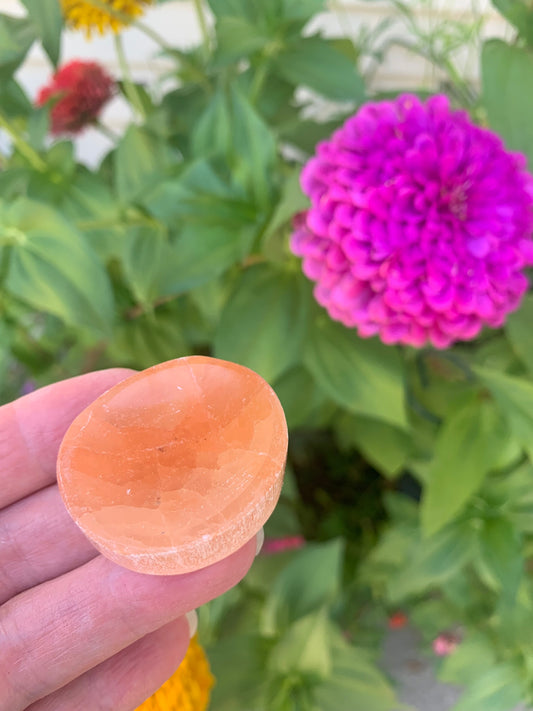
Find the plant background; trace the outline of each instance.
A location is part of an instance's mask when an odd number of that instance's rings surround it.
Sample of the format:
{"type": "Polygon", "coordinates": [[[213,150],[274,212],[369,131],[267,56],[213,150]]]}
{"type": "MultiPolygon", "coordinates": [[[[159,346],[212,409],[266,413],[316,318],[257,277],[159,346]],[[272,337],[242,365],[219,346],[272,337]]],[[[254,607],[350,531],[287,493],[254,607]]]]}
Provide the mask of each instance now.
{"type": "MultiPolygon", "coordinates": [[[[395,90],[444,91],[481,121],[489,120],[517,148],[530,149],[532,106],[524,89],[532,77],[530,12],[521,1],[494,0],[518,24],[522,37],[516,45],[497,44],[501,66],[515,66],[515,83],[503,82],[489,59],[485,67],[485,102],[479,98],[478,65],[482,36],[517,34],[486,4],[414,2],[360,2],[337,4],[308,23],[320,0],[301,0],[301,17],[288,0],[282,5],[297,14],[281,28],[298,47],[300,28],[320,30],[333,41],[321,40],[317,52],[336,51],[338,72],[317,77],[314,51],[299,66],[299,74],[254,95],[245,79],[234,90],[241,57],[233,54],[235,18],[223,8],[249,8],[239,0],[211,0],[227,38],[221,56],[195,50],[200,38],[190,2],[164,3],[147,14],[173,45],[179,35],[193,60],[219,88],[207,106],[168,84],[155,85],[152,102],[145,96],[149,129],[131,128],[99,171],[91,176],[72,160],[68,142],[47,143],[45,112],[32,112],[5,84],[0,107],[41,158],[29,166],[23,153],[14,152],[0,174],[1,310],[3,400],[16,396],[29,383],[41,385],[81,371],[118,363],[140,368],[197,349],[251,365],[273,383],[284,404],[292,431],[290,460],[282,499],[267,527],[267,537],[286,550],[261,556],[242,585],[202,610],[200,630],[218,680],[212,701],[215,711],[333,711],[355,709],[390,711],[397,707],[392,687],[377,665],[383,633],[398,613],[409,617],[422,634],[425,651],[443,634],[455,642],[438,667],[441,679],[468,687],[455,711],[508,711],[518,702],[533,699],[532,481],[533,395],[530,325],[531,295],[506,329],[441,353],[390,348],[374,340],[363,341],[319,312],[297,262],[286,250],[292,215],[306,206],[297,187],[299,165],[289,153],[280,161],[273,135],[309,154],[317,138],[331,132],[332,99],[364,101],[363,85],[352,72],[356,60],[364,75],[366,95],[395,90]],[[297,88],[296,97],[310,103],[306,116],[284,112],[295,84],[314,83],[318,96],[297,88]],[[55,279],[75,271],[76,284],[55,279]],[[509,90],[503,115],[500,110],[502,89],[509,90]],[[58,300],[51,285],[65,289],[58,300]],[[348,34],[352,43],[332,40],[348,34]],[[239,120],[247,131],[232,131],[239,120]],[[48,249],[39,245],[44,230],[48,249]]],[[[146,82],[177,68],[169,58],[146,61],[151,45],[133,29],[124,34],[136,81],[146,82]]],[[[109,58],[106,40],[84,43],[79,34],[67,33],[64,57],[109,58]]],[[[32,97],[44,80],[42,56],[35,49],[18,75],[32,97]]],[[[119,100],[104,118],[115,130],[128,123],[127,106],[119,100]]],[[[261,71],[262,44],[240,45],[237,51],[252,58],[252,79],[261,71]]],[[[94,159],[94,133],[77,143],[78,156],[94,159]]],[[[10,58],[2,56],[2,72],[9,74],[10,58]]],[[[179,80],[194,85],[190,73],[182,72],[179,80]]]]}
{"type": "MultiPolygon", "coordinates": [[[[328,4],[329,10],[319,15],[308,29],[319,29],[329,36],[350,36],[357,39],[362,27],[369,31],[375,30],[394,13],[398,20],[388,34],[400,35],[407,40],[412,36],[408,26],[400,21],[400,15],[390,1],[339,0],[328,4]]],[[[410,0],[407,4],[425,27],[434,29],[451,19],[469,26],[482,15],[481,36],[511,37],[512,33],[510,26],[492,7],[489,0],[410,0]]],[[[398,47],[391,50],[377,66],[372,85],[381,90],[433,87],[438,70],[432,62],[398,47]]],[[[201,37],[191,0],[177,0],[147,11],[145,21],[165,38],[184,50],[200,43],[201,37]]],[[[154,56],[155,43],[137,30],[133,28],[124,30],[124,41],[133,77],[141,82],[152,82],[172,64],[168,61],[154,56]]],[[[118,66],[111,36],[95,37],[88,43],[80,32],[66,31],[64,35],[63,58],[98,58],[112,72],[118,73],[118,66]]],[[[16,76],[32,97],[49,76],[50,62],[39,45],[35,44],[16,76]]],[[[104,151],[109,149],[111,143],[97,131],[88,129],[76,142],[79,158],[88,164],[95,165],[104,151]]],[[[121,132],[132,118],[126,101],[117,96],[104,110],[103,118],[106,124],[121,132]]],[[[479,81],[479,42],[475,41],[466,42],[460,50],[461,59],[459,64],[465,75],[475,81],[479,81]]],[[[23,15],[25,11],[19,0],[0,0],[0,12],[23,15]]]]}

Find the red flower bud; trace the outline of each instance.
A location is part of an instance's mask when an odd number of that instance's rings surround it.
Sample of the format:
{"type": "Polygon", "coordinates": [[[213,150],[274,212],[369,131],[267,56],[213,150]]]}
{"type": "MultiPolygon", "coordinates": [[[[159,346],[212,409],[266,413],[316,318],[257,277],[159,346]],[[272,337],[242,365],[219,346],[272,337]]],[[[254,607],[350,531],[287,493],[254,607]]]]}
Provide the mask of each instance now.
{"type": "Polygon", "coordinates": [[[59,68],[48,85],[42,87],[37,97],[36,105],[41,106],[50,103],[52,107],[50,112],[51,134],[76,134],[95,121],[104,105],[112,98],[115,88],[115,82],[98,63],[78,60],[74,60],[59,68]]]}

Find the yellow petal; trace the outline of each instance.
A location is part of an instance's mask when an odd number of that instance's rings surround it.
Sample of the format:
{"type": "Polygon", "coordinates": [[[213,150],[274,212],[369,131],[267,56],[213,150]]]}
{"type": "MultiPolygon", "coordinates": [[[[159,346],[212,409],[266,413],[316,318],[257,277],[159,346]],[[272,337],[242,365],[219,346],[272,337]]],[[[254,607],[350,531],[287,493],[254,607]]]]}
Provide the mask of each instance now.
{"type": "Polygon", "coordinates": [[[211,673],[208,661],[204,651],[198,642],[196,635],[191,641],[185,657],[175,674],[154,694],[139,707],[136,711],[205,711],[209,703],[210,692],[215,680],[211,673]]]}

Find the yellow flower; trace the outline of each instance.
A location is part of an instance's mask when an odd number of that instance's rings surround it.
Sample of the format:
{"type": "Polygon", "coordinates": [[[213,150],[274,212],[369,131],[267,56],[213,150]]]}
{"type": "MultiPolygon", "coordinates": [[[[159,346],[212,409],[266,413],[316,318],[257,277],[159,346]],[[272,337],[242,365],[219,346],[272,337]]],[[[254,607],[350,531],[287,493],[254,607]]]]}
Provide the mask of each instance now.
{"type": "Polygon", "coordinates": [[[129,24],[137,17],[143,14],[146,5],[152,4],[152,0],[61,0],[63,14],[68,25],[75,30],[84,29],[88,38],[95,29],[100,35],[109,30],[116,33],[129,24]]]}
{"type": "Polygon", "coordinates": [[[198,642],[195,635],[191,641],[185,657],[175,674],[135,711],[206,711],[209,702],[210,692],[215,680],[211,673],[208,661],[204,651],[198,642]]]}

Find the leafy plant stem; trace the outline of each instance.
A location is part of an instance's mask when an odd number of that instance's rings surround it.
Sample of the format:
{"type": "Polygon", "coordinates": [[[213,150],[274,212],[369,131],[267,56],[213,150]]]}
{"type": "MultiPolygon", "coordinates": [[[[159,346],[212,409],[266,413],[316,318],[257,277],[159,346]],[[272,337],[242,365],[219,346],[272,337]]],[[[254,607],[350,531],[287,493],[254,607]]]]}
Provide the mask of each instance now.
{"type": "Polygon", "coordinates": [[[167,44],[162,37],[146,24],[140,21],[136,21],[133,25],[160,46],[163,51],[178,59],[183,67],[187,69],[198,83],[209,93],[211,90],[211,86],[206,76],[202,71],[191,59],[188,53],[167,44]]]}
{"type": "Polygon", "coordinates": [[[194,0],[194,5],[196,14],[200,28],[203,41],[204,53],[207,57],[210,52],[210,36],[206,18],[203,0],[194,0]]]}
{"type": "Polygon", "coordinates": [[[267,76],[268,70],[268,61],[263,61],[259,66],[256,71],[254,77],[250,90],[250,100],[252,104],[255,104],[259,96],[264,83],[267,76]]]}
{"type": "Polygon", "coordinates": [[[93,125],[99,132],[114,143],[116,143],[120,140],[120,136],[99,121],[96,121],[93,125]]]}
{"type": "Polygon", "coordinates": [[[164,50],[170,51],[171,49],[160,35],[147,25],[140,20],[132,18],[129,14],[120,11],[113,7],[111,7],[109,3],[102,0],[91,0],[93,6],[103,11],[121,23],[126,26],[134,26],[150,38],[164,50]]]}
{"type": "Polygon", "coordinates": [[[1,251],[0,266],[0,285],[1,287],[4,283],[8,273],[12,250],[11,245],[4,245],[1,251]]]}
{"type": "Polygon", "coordinates": [[[142,119],[146,119],[146,113],[144,109],[143,104],[136,87],[132,80],[122,41],[120,34],[115,34],[114,37],[115,48],[121,71],[124,88],[125,93],[130,103],[142,119]]]}
{"type": "Polygon", "coordinates": [[[23,155],[33,168],[39,172],[47,172],[47,164],[11,124],[1,112],[0,114],[0,127],[10,136],[21,155],[23,155]]]}
{"type": "Polygon", "coordinates": [[[455,353],[440,351],[432,351],[425,351],[425,355],[430,354],[439,358],[446,360],[459,369],[464,374],[466,381],[473,383],[477,382],[477,377],[468,364],[462,357],[455,353]]]}
{"type": "Polygon", "coordinates": [[[155,300],[155,302],[149,306],[145,305],[138,304],[132,307],[125,312],[124,317],[128,320],[133,320],[147,313],[147,309],[150,308],[152,311],[159,306],[169,303],[177,298],[177,295],[168,295],[170,296],[161,297],[155,300]]]}
{"type": "Polygon", "coordinates": [[[158,33],[149,26],[140,20],[136,20],[134,24],[136,28],[143,32],[145,35],[151,39],[157,44],[165,51],[174,51],[158,33]]]}

